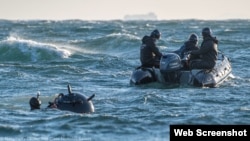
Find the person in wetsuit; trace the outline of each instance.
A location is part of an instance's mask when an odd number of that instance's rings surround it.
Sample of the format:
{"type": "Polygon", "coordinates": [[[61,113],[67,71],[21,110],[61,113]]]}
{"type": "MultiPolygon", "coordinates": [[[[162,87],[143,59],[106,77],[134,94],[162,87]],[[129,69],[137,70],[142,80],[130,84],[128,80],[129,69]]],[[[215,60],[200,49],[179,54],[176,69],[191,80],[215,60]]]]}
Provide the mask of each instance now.
{"type": "Polygon", "coordinates": [[[218,54],[218,41],[215,36],[214,38],[212,35],[212,30],[208,27],[206,27],[202,29],[203,42],[202,40],[202,42],[199,50],[194,50],[190,52],[191,56],[190,60],[189,61],[189,68],[192,69],[211,69],[215,66],[218,54]],[[197,56],[200,58],[198,59],[192,59],[192,56],[197,56]]]}
{"type": "Polygon", "coordinates": [[[198,44],[198,36],[194,33],[190,34],[190,35],[187,41],[184,42],[184,45],[181,46],[180,49],[179,49],[173,52],[179,55],[181,59],[184,57],[184,54],[193,50],[197,50],[199,49],[198,44]]]}
{"type": "Polygon", "coordinates": [[[152,31],[150,36],[146,35],[142,38],[142,43],[140,49],[140,55],[141,67],[154,67],[159,68],[160,60],[162,54],[157,47],[155,42],[160,39],[161,33],[156,29],[153,31],[152,31]]]}

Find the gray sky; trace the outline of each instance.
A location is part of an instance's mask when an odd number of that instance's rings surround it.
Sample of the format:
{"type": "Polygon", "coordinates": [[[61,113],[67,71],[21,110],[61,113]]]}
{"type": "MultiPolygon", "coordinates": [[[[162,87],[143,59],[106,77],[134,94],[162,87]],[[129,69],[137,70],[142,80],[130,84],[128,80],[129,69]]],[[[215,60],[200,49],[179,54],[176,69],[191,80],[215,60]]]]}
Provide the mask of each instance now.
{"type": "Polygon", "coordinates": [[[250,19],[250,0],[0,0],[0,19],[52,19],[56,20],[67,19],[98,20],[104,20],[123,19],[125,15],[139,15],[146,14],[152,12],[156,14],[159,20],[184,19],[250,19]]]}

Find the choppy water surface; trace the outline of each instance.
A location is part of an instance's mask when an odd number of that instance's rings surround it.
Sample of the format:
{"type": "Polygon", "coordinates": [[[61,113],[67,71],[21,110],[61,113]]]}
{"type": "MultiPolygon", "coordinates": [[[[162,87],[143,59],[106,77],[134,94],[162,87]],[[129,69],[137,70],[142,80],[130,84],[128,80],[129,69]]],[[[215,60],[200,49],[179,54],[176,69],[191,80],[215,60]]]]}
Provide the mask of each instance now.
{"type": "Polygon", "coordinates": [[[119,140],[141,140],[156,141],[169,140],[169,124],[250,124],[250,75],[249,68],[250,24],[249,20],[208,21],[192,20],[154,21],[82,21],[78,20],[50,21],[45,20],[37,21],[16,21],[0,20],[0,114],[0,140],[119,140]],[[139,65],[139,47],[143,36],[150,33],[153,29],[158,28],[162,33],[162,37],[158,43],[162,52],[178,49],[193,31],[200,36],[201,29],[207,26],[211,27],[215,36],[220,40],[219,49],[232,60],[233,72],[232,77],[217,88],[200,88],[185,86],[168,87],[157,83],[141,86],[130,86],[129,81],[133,69],[139,65]],[[71,84],[73,92],[83,93],[87,96],[96,94],[94,99],[95,113],[91,114],[79,114],[63,111],[47,110],[30,111],[28,100],[39,91],[41,93],[42,109],[46,107],[57,93],[67,93],[67,84],[71,84]]]}

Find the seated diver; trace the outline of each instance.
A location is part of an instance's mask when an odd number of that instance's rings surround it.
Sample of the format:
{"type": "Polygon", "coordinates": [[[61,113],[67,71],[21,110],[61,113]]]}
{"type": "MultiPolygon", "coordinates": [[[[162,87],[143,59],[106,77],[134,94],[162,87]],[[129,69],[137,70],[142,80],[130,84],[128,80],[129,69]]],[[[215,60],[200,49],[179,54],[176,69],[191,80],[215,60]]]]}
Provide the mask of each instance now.
{"type": "Polygon", "coordinates": [[[192,69],[210,69],[214,68],[217,59],[218,51],[217,44],[218,46],[218,41],[215,36],[214,38],[212,35],[212,30],[209,28],[207,27],[202,29],[203,42],[201,44],[200,49],[196,50],[190,51],[191,56],[189,62],[189,68],[192,69]],[[196,58],[199,57],[199,59],[196,58]]]}
{"type": "Polygon", "coordinates": [[[197,50],[199,49],[198,44],[198,36],[194,33],[190,34],[190,35],[187,41],[184,42],[184,45],[181,46],[180,49],[179,49],[173,52],[179,55],[181,59],[184,57],[185,53],[186,53],[193,50],[197,50]]]}
{"type": "Polygon", "coordinates": [[[152,31],[150,36],[145,35],[142,39],[142,43],[140,49],[140,55],[141,67],[154,67],[159,68],[160,60],[162,54],[159,50],[155,43],[156,41],[160,39],[161,33],[156,29],[153,31],[152,31]]]}
{"type": "MultiPolygon", "coordinates": [[[[190,34],[190,35],[187,41],[184,42],[184,45],[181,46],[180,49],[179,49],[173,52],[179,55],[182,61],[183,65],[183,69],[188,69],[188,65],[187,62],[190,58],[188,57],[190,57],[188,53],[193,50],[197,50],[199,49],[198,44],[198,36],[194,33],[190,34]]],[[[196,56],[192,56],[194,60],[195,57],[196,56]]]]}

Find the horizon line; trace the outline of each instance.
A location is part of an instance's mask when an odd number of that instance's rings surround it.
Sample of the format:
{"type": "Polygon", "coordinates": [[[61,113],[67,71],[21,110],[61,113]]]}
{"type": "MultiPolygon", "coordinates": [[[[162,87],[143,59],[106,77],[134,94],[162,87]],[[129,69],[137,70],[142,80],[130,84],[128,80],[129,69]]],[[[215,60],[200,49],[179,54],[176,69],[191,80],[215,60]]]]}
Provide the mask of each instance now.
{"type": "Polygon", "coordinates": [[[192,18],[181,18],[183,19],[179,18],[165,19],[153,19],[155,20],[149,19],[89,19],[73,18],[59,18],[61,19],[53,18],[55,19],[49,18],[19,18],[21,19],[15,18],[0,18],[0,20],[18,21],[28,21],[43,20],[60,21],[73,20],[90,21],[169,21],[174,20],[178,21],[185,20],[192,20],[209,21],[214,21],[231,20],[250,20],[250,18],[226,18],[216,19],[218,18],[212,19],[208,19],[192,18]]]}

